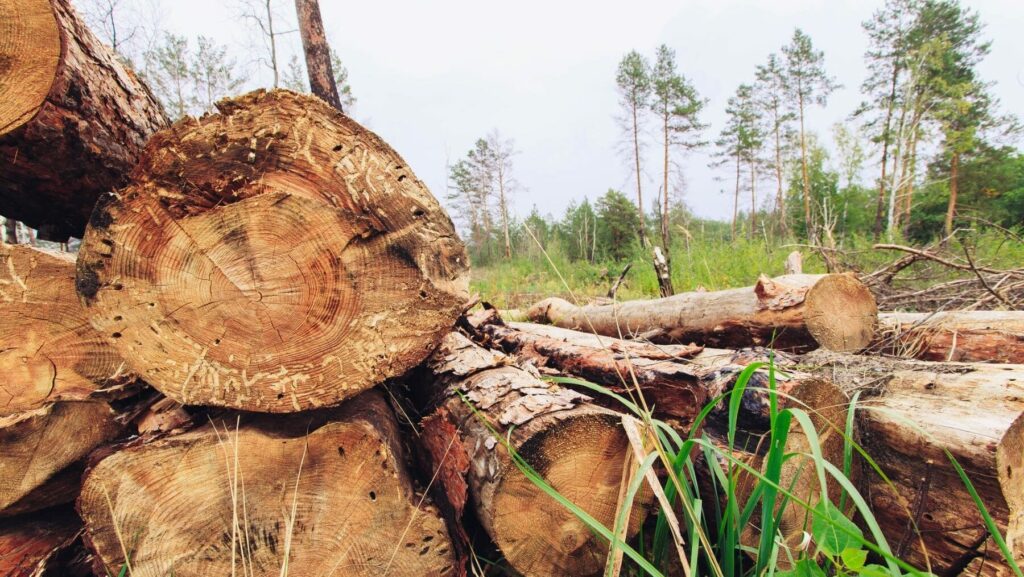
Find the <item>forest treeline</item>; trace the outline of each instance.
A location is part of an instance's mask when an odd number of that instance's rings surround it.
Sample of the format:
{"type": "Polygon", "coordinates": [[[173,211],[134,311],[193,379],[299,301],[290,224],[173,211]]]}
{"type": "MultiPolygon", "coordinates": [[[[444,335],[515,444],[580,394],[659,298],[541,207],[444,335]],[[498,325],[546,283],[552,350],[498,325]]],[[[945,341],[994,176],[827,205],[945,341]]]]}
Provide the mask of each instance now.
{"type": "Polygon", "coordinates": [[[766,57],[727,101],[727,122],[716,130],[702,121],[708,102],[677,64],[674,50],[663,44],[650,57],[633,50],[621,59],[615,77],[621,103],[622,147],[635,180],[626,190],[609,190],[595,201],[572,201],[563,215],[549,215],[536,206],[526,218],[515,218],[511,206],[517,186],[513,176],[514,142],[495,131],[477,141],[472,150],[449,167],[448,199],[479,265],[518,254],[536,254],[535,244],[563,252],[570,260],[624,260],[656,244],[671,249],[687,243],[696,229],[712,228],[725,240],[744,236],[776,243],[792,239],[833,247],[851,237],[874,239],[902,237],[921,243],[950,234],[957,226],[1014,228],[1024,226],[1024,155],[1014,144],[1021,132],[1017,119],[1003,113],[978,65],[991,50],[979,14],[956,0],[889,0],[862,25],[869,47],[865,55],[867,74],[859,86],[863,102],[825,136],[806,129],[808,115],[829,104],[829,97],[839,86],[823,54],[805,32],[796,28],[789,43],[766,57]],[[728,228],[693,217],[683,198],[685,183],[681,162],[696,149],[711,152],[712,162],[732,190],[733,209],[728,228]],[[657,173],[658,189],[646,191],[641,174],[657,173]],[[822,139],[832,138],[832,154],[822,139]]]}

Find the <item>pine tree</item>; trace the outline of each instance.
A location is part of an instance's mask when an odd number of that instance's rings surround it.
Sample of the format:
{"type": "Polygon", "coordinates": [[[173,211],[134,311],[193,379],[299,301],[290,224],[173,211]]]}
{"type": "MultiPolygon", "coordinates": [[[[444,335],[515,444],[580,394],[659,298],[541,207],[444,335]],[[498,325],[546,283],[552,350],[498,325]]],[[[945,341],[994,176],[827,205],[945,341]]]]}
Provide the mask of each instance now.
{"type": "Polygon", "coordinates": [[[635,232],[640,225],[640,218],[635,206],[620,192],[610,189],[597,201],[599,246],[602,247],[607,257],[617,261],[628,259],[634,254],[636,237],[635,232]]]}
{"type": "Polygon", "coordinates": [[[640,132],[644,113],[647,109],[652,91],[649,62],[637,51],[630,51],[619,64],[616,80],[625,116],[626,129],[630,135],[636,180],[638,226],[637,230],[641,245],[646,246],[648,242],[644,223],[643,210],[640,132]]]}
{"type": "Polygon", "coordinates": [[[351,110],[357,100],[353,93],[352,88],[348,80],[349,73],[337,52],[332,48],[330,51],[331,64],[339,96],[342,106],[346,113],[351,115],[351,110]]]}
{"type": "Polygon", "coordinates": [[[803,197],[805,228],[813,240],[813,225],[810,198],[810,180],[808,169],[807,142],[805,124],[806,107],[812,104],[825,105],[830,94],[840,86],[824,70],[824,55],[822,51],[815,50],[810,37],[798,28],[794,33],[791,43],[782,49],[787,63],[787,85],[789,89],[790,106],[797,110],[800,126],[801,166],[803,186],[803,197]]]}
{"type": "Polygon", "coordinates": [[[719,160],[713,164],[719,166],[732,163],[735,168],[735,180],[734,203],[731,230],[732,237],[736,239],[739,210],[739,200],[742,187],[742,173],[745,166],[750,177],[751,209],[751,235],[756,225],[756,191],[757,167],[764,139],[763,119],[754,99],[754,88],[748,84],[741,84],[737,89],[736,94],[729,98],[726,113],[728,118],[719,138],[715,143],[718,149],[715,155],[719,160]]]}
{"type": "Polygon", "coordinates": [[[651,108],[661,125],[663,150],[663,175],[661,196],[662,202],[660,213],[662,245],[665,249],[667,260],[671,245],[669,220],[670,210],[670,190],[669,185],[672,148],[687,151],[698,148],[706,144],[700,137],[702,131],[708,126],[700,121],[700,114],[707,102],[700,98],[694,86],[678,71],[674,51],[663,44],[656,50],[656,59],[651,76],[652,91],[651,108]]]}
{"type": "Polygon", "coordinates": [[[200,35],[197,39],[197,51],[193,62],[190,67],[190,72],[195,88],[195,101],[206,111],[213,110],[215,102],[225,96],[229,95],[240,87],[243,81],[235,76],[234,68],[236,63],[226,57],[226,48],[215,44],[212,40],[200,35]]]}
{"type": "Polygon", "coordinates": [[[187,39],[183,36],[165,33],[161,42],[145,53],[144,58],[146,65],[146,77],[155,94],[171,118],[175,120],[194,113],[199,107],[199,103],[195,97],[192,61],[187,39]]]}
{"type": "Polygon", "coordinates": [[[766,130],[772,143],[771,157],[767,164],[775,174],[777,187],[774,210],[780,233],[785,236],[788,230],[784,200],[784,170],[788,159],[790,148],[789,143],[793,137],[791,124],[795,116],[786,106],[786,71],[782,62],[777,54],[770,54],[766,63],[757,67],[756,72],[755,93],[756,103],[766,121],[766,130]]]}

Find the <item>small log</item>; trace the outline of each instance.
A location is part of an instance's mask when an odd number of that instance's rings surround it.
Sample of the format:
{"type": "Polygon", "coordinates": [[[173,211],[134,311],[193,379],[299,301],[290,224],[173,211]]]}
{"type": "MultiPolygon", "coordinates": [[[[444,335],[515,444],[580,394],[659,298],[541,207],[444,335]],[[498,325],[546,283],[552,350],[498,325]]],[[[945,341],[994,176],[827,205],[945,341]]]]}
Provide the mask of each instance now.
{"type": "Polygon", "coordinates": [[[0,245],[0,370],[5,384],[0,390],[0,498],[0,515],[11,515],[74,500],[83,458],[97,446],[113,439],[125,429],[127,421],[110,403],[135,391],[135,379],[116,352],[90,326],[74,291],[74,262],[71,255],[44,251],[23,245],[0,245]]]}
{"type": "Polygon", "coordinates": [[[77,506],[85,523],[87,543],[96,551],[104,572],[113,575],[128,562],[135,577],[286,574],[295,577],[332,574],[350,576],[444,576],[453,569],[449,537],[435,507],[417,494],[408,475],[396,419],[379,392],[372,391],[353,399],[340,408],[287,416],[249,415],[219,418],[189,432],[128,446],[99,461],[87,475],[77,506]]]}
{"type": "MultiPolygon", "coordinates": [[[[493,435],[484,418],[553,488],[608,527],[613,527],[627,455],[632,451],[621,425],[621,414],[591,404],[586,395],[541,381],[535,375],[512,365],[510,357],[477,346],[459,333],[451,333],[427,362],[429,375],[442,392],[437,410],[421,422],[440,481],[444,483],[450,499],[464,506],[468,494],[480,520],[511,566],[523,574],[534,576],[592,575],[602,570],[610,548],[570,511],[550,498],[515,466],[503,444],[493,435]]],[[[644,518],[653,495],[648,491],[639,494],[629,518],[628,536],[634,535],[644,518]]]]}
{"type": "Polygon", "coordinates": [[[814,366],[848,389],[866,388],[879,395],[861,400],[858,422],[863,446],[895,484],[895,491],[873,473],[867,475],[869,504],[896,553],[916,567],[925,567],[924,547],[935,575],[1009,576],[1013,574],[986,530],[981,514],[945,454],[948,450],[964,468],[1020,564],[1024,558],[1024,366],[956,363],[940,364],[859,356],[827,354],[820,350],[804,357],[804,362],[814,366]]]}
{"type": "Polygon", "coordinates": [[[33,516],[0,520],[0,577],[84,577],[92,575],[81,551],[81,521],[69,508],[46,511],[33,516]]]}
{"type": "Polygon", "coordinates": [[[529,320],[608,336],[629,338],[638,337],[657,343],[698,343],[710,347],[733,348],[752,346],[771,346],[777,350],[806,351],[820,346],[836,351],[854,351],[862,349],[872,341],[877,321],[877,310],[873,296],[863,284],[850,274],[794,275],[771,279],[762,276],[754,287],[708,292],[691,292],[654,300],[630,301],[609,305],[575,306],[559,298],[545,299],[528,310],[529,320]]]}
{"type": "Polygon", "coordinates": [[[78,259],[78,291],[90,309],[91,319],[146,381],[177,402],[265,412],[291,412],[334,405],[420,363],[452,327],[468,298],[468,258],[447,214],[399,156],[382,140],[316,97],[283,91],[253,93],[217,104],[221,113],[181,122],[153,137],[127,188],[99,200],[78,259]]]}
{"type": "Polygon", "coordinates": [[[81,237],[98,194],[123,186],[148,137],[168,123],[162,108],[149,90],[110,48],[100,42],[85,26],[67,0],[0,0],[0,61],[5,63],[0,69],[0,213],[39,229],[41,238],[65,243],[69,236],[81,237]]]}
{"type": "Polygon", "coordinates": [[[903,312],[879,313],[880,328],[876,340],[876,348],[890,354],[923,360],[937,361],[986,362],[1024,364],[1024,311],[951,311],[932,313],[907,313],[903,312]]]}

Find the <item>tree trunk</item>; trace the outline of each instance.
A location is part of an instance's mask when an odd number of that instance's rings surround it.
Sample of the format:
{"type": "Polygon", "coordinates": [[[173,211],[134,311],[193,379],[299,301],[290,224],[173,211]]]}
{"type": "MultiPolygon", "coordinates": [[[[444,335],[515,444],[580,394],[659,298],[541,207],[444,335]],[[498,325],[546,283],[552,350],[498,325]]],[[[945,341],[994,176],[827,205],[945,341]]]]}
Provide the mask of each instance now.
{"type": "Polygon", "coordinates": [[[741,175],[741,166],[739,149],[737,144],[736,163],[736,179],[734,195],[734,207],[732,219],[731,239],[735,241],[737,233],[738,210],[741,175]]]}
{"type": "Polygon", "coordinates": [[[81,236],[98,194],[123,186],[149,135],[168,123],[161,107],[149,90],[108,46],[101,44],[84,25],[66,0],[0,0],[0,36],[7,40],[0,49],[0,93],[0,213],[40,230],[40,238],[64,243],[69,236],[81,236]]]}
{"type": "MultiPolygon", "coordinates": [[[[668,117],[667,110],[663,117],[664,157],[663,180],[663,188],[661,228],[662,244],[666,253],[671,253],[670,233],[669,220],[670,222],[669,207],[669,153],[670,147],[668,117]]],[[[670,255],[667,255],[665,259],[669,262],[670,255]]]]}
{"type": "MultiPolygon", "coordinates": [[[[468,494],[481,522],[513,569],[533,577],[598,574],[606,562],[609,547],[569,510],[552,499],[524,475],[512,461],[503,440],[559,493],[608,527],[614,526],[626,456],[632,451],[621,424],[621,414],[590,404],[588,396],[538,380],[533,374],[512,366],[505,355],[478,347],[461,334],[450,334],[428,362],[429,375],[441,392],[437,409],[422,422],[423,436],[428,441],[439,480],[445,484],[448,498],[464,505],[468,494]]],[[[629,517],[628,536],[637,533],[653,494],[645,490],[639,494],[629,517]]]]}
{"type": "Polygon", "coordinates": [[[953,311],[934,313],[881,313],[879,317],[880,327],[875,346],[887,353],[921,360],[1004,363],[1024,364],[1024,311],[953,311]]]}
{"type": "Polygon", "coordinates": [[[355,398],[341,408],[284,417],[246,414],[214,418],[209,424],[181,434],[127,446],[96,463],[86,476],[78,505],[87,530],[87,540],[98,555],[103,570],[112,576],[126,563],[135,577],[174,575],[180,577],[239,574],[304,576],[334,574],[350,576],[442,576],[452,569],[451,545],[436,508],[419,497],[407,472],[397,422],[380,393],[372,391],[355,398]]]}
{"type": "Polygon", "coordinates": [[[816,237],[811,217],[810,194],[810,182],[807,157],[806,137],[804,115],[804,99],[802,91],[800,89],[799,103],[800,131],[801,157],[804,214],[806,231],[807,238],[813,241],[816,237]]]}
{"type": "Polygon", "coordinates": [[[949,198],[944,226],[944,233],[945,237],[949,237],[952,233],[953,229],[953,222],[956,211],[956,207],[958,191],[958,182],[960,153],[954,152],[951,157],[949,191],[949,198]]]}
{"type": "Polygon", "coordinates": [[[866,347],[873,339],[877,316],[875,301],[869,290],[851,274],[835,275],[794,275],[771,279],[762,276],[755,286],[721,291],[682,293],[664,299],[631,301],[608,305],[575,306],[559,298],[548,298],[530,308],[527,315],[533,321],[609,336],[642,337],[657,343],[696,343],[717,347],[770,346],[782,350],[810,350],[820,345],[832,350],[855,351],[866,347]]]}
{"type": "Polygon", "coordinates": [[[109,403],[135,391],[135,378],[111,346],[89,326],[86,315],[74,293],[74,261],[72,255],[42,251],[24,245],[0,246],[0,370],[5,384],[0,390],[0,512],[1,517],[73,500],[78,474],[71,470],[94,448],[118,435],[126,425],[109,403]]]}
{"type": "Polygon", "coordinates": [[[35,516],[0,520],[0,574],[4,577],[88,577],[92,574],[81,553],[81,522],[70,508],[49,511],[35,516]]]}
{"type": "Polygon", "coordinates": [[[660,247],[654,245],[653,250],[653,263],[658,281],[660,296],[665,297],[672,296],[674,293],[671,277],[671,272],[667,257],[660,247]]]}
{"type": "Polygon", "coordinates": [[[91,319],[147,382],[182,404],[216,405],[263,412],[290,412],[334,405],[420,363],[454,323],[468,297],[468,258],[448,216],[398,155],[378,137],[314,97],[284,91],[256,92],[219,104],[221,112],[155,135],[128,187],[100,199],[78,257],[77,290],[88,306],[91,319]]]}
{"type": "Polygon", "coordinates": [[[938,575],[1008,576],[1013,574],[989,536],[979,511],[944,452],[949,451],[963,467],[1007,541],[1018,563],[1024,562],[1024,492],[1020,483],[1024,440],[1024,365],[937,364],[817,352],[806,356],[803,363],[818,366],[835,381],[850,389],[861,388],[882,392],[879,396],[863,400],[858,412],[862,445],[896,486],[894,491],[873,472],[867,476],[869,504],[896,554],[915,566],[925,568],[924,546],[931,563],[931,572],[938,575]]]}
{"type": "Polygon", "coordinates": [[[788,233],[787,219],[785,213],[784,192],[781,142],[781,126],[779,122],[778,104],[774,104],[775,124],[775,138],[776,142],[775,151],[776,160],[775,165],[777,182],[776,211],[778,216],[781,236],[785,238],[788,233]]]}
{"type": "Polygon", "coordinates": [[[885,188],[886,180],[886,171],[888,164],[888,156],[890,141],[890,132],[893,109],[895,105],[898,79],[900,70],[898,65],[894,64],[892,73],[890,94],[886,110],[886,115],[883,133],[883,144],[881,162],[881,174],[879,182],[879,194],[876,207],[876,212],[873,230],[875,243],[879,241],[882,230],[886,192],[885,188]]]}
{"type": "Polygon", "coordinates": [[[802,253],[798,250],[794,250],[786,258],[784,266],[785,275],[794,275],[803,273],[802,260],[802,253]]]}
{"type": "Polygon", "coordinates": [[[637,188],[639,227],[639,237],[642,247],[646,247],[648,242],[646,235],[644,212],[642,197],[640,161],[639,140],[639,131],[638,106],[634,100],[632,107],[632,114],[633,142],[636,178],[637,188]]]}
{"type": "Polygon", "coordinates": [[[324,29],[318,0],[295,0],[298,24],[304,50],[307,71],[310,82],[311,92],[338,110],[343,111],[332,67],[329,46],[324,29]]]}

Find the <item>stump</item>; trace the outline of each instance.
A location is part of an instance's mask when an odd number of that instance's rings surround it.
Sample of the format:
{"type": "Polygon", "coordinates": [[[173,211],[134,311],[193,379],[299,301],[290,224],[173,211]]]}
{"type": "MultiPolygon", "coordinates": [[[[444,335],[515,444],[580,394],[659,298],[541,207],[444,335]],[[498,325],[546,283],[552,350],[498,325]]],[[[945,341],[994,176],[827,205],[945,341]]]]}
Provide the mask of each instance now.
{"type": "Polygon", "coordinates": [[[406,468],[396,420],[380,394],[374,391],[357,397],[340,408],[286,416],[253,415],[225,416],[195,430],[123,448],[98,462],[86,477],[78,506],[86,527],[86,536],[106,571],[114,575],[125,563],[136,577],[191,577],[238,574],[307,576],[332,574],[350,576],[442,576],[451,571],[452,557],[447,533],[435,507],[416,494],[406,468]]]}
{"type": "Polygon", "coordinates": [[[149,90],[109,47],[104,45],[86,28],[67,0],[0,0],[0,82],[0,213],[39,229],[41,238],[63,242],[70,236],[81,236],[98,194],[123,186],[149,135],[168,123],[162,109],[149,90]]]}
{"type": "Polygon", "coordinates": [[[109,403],[135,391],[135,378],[115,351],[89,325],[74,290],[74,261],[69,254],[53,253],[21,245],[0,245],[0,372],[5,380],[0,391],[0,506],[0,515],[10,515],[73,500],[78,486],[82,460],[91,450],[119,435],[127,423],[109,403]]]}
{"type": "MultiPolygon", "coordinates": [[[[430,376],[442,390],[441,404],[422,424],[440,480],[448,484],[449,499],[460,496],[464,505],[467,490],[480,520],[509,563],[520,573],[533,576],[588,575],[601,572],[610,547],[570,511],[549,497],[516,467],[504,445],[494,437],[482,419],[487,419],[525,461],[557,491],[608,527],[613,527],[625,459],[631,449],[621,425],[621,414],[591,404],[584,394],[543,382],[528,372],[511,365],[508,356],[478,347],[459,333],[450,334],[428,362],[430,376]]],[[[629,519],[628,536],[636,533],[653,498],[649,490],[638,495],[629,519]]]]}
{"type": "Polygon", "coordinates": [[[146,381],[177,402],[265,412],[291,412],[334,405],[420,363],[450,329],[468,298],[468,259],[448,216],[399,155],[378,137],[315,97],[284,91],[256,92],[218,104],[221,113],[182,121],[153,137],[127,187],[100,200],[90,222],[78,261],[78,291],[90,309],[91,319],[146,381]]]}
{"type": "Polygon", "coordinates": [[[771,346],[779,350],[806,351],[820,346],[836,351],[854,351],[862,349],[872,341],[877,321],[877,309],[871,292],[851,274],[832,275],[791,275],[770,279],[762,276],[754,287],[708,292],[681,293],[667,298],[577,307],[561,299],[548,298],[533,306],[527,313],[531,321],[613,337],[642,338],[658,343],[696,343],[711,347],[730,348],[753,346],[771,346]]]}

